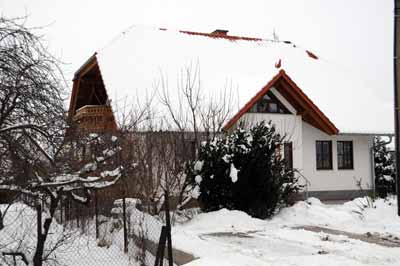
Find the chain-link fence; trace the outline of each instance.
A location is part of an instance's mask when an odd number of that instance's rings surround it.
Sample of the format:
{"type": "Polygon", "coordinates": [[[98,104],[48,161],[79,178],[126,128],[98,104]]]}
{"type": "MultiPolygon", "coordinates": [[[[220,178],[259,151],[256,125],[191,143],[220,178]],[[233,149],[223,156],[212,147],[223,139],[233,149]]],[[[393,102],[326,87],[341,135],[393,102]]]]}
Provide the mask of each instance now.
{"type": "MultiPolygon", "coordinates": [[[[162,229],[165,224],[165,215],[152,215],[147,212],[148,206],[138,199],[121,197],[114,200],[105,200],[93,195],[91,203],[85,205],[79,204],[72,200],[64,199],[59,203],[45,241],[43,256],[43,265],[74,265],[79,266],[104,265],[111,266],[115,265],[122,266],[127,265],[142,266],[155,265],[157,255],[170,255],[166,252],[160,252],[158,248],[162,230],[168,229],[170,238],[170,227],[162,229]]],[[[46,210],[46,202],[44,201],[39,204],[31,202],[17,203],[10,205],[0,205],[0,210],[4,217],[4,228],[0,230],[0,246],[1,254],[0,265],[27,265],[24,261],[33,261],[40,237],[46,230],[46,219],[50,217],[46,210]],[[41,217],[38,217],[37,213],[41,213],[41,217]]],[[[164,261],[164,265],[169,265],[168,261],[164,261]]],[[[167,250],[164,244],[163,251],[167,250]]]]}

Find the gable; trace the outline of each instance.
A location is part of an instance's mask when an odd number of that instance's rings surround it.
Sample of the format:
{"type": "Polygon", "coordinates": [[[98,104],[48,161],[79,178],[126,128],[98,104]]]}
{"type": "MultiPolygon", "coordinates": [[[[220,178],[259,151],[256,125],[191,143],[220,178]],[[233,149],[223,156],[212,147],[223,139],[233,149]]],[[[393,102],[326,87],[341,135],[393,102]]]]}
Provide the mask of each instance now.
{"type": "Polygon", "coordinates": [[[264,95],[270,94],[272,88],[274,87],[295,109],[299,115],[301,115],[303,120],[329,135],[335,135],[339,133],[339,131],[335,126],[328,118],[304,93],[289,77],[284,70],[280,70],[280,72],[266,85],[248,102],[242,107],[236,115],[224,126],[224,130],[229,130],[246,112],[252,112],[252,108],[257,105],[258,102],[263,99],[264,95]]]}
{"type": "Polygon", "coordinates": [[[74,115],[77,110],[86,105],[105,105],[108,98],[106,90],[102,79],[100,70],[95,55],[88,60],[88,61],[81,69],[76,72],[73,83],[73,88],[71,96],[69,112],[69,116],[74,115]]]}

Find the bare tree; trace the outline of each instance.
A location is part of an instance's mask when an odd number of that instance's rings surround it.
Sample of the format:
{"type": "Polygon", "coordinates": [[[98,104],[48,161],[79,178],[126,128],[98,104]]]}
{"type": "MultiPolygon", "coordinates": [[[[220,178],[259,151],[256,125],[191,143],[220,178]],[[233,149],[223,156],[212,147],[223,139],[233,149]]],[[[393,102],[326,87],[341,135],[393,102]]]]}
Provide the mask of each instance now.
{"type": "MultiPolygon", "coordinates": [[[[63,132],[65,127],[63,99],[62,98],[63,76],[58,66],[60,62],[49,53],[42,41],[42,37],[35,33],[40,28],[27,28],[24,24],[26,18],[20,18],[8,19],[0,16],[0,187],[17,188],[25,187],[29,179],[34,178],[34,172],[45,173],[47,164],[54,166],[54,158],[58,151],[57,147],[61,146],[63,132]]],[[[28,190],[6,189],[12,192],[11,202],[22,193],[28,192],[28,190]]],[[[3,226],[4,213],[0,213],[0,230],[3,226]]]]}
{"type": "Polygon", "coordinates": [[[42,37],[35,33],[40,28],[28,28],[24,26],[25,18],[8,19],[0,16],[0,163],[0,183],[10,181],[23,183],[27,177],[33,178],[32,168],[39,167],[38,163],[43,157],[52,163],[56,150],[48,147],[55,147],[55,143],[60,142],[65,127],[63,99],[62,100],[63,77],[59,68],[59,61],[51,55],[43,44],[42,37]]]}
{"type": "Polygon", "coordinates": [[[226,81],[224,88],[222,89],[216,97],[209,97],[207,104],[201,106],[200,114],[202,127],[207,136],[207,138],[212,139],[217,135],[221,133],[224,125],[227,121],[233,110],[234,97],[234,90],[232,82],[226,81]]]}
{"type": "Polygon", "coordinates": [[[235,93],[235,89],[231,80],[226,81],[224,87],[211,94],[205,93],[201,81],[200,69],[199,64],[194,65],[190,65],[182,69],[177,78],[176,88],[173,90],[174,100],[172,96],[169,86],[168,78],[162,72],[160,75],[160,88],[158,88],[161,102],[166,110],[165,123],[169,129],[180,132],[189,132],[193,133],[194,138],[197,142],[196,147],[199,143],[200,139],[207,137],[211,138],[216,134],[221,132],[224,124],[232,113],[235,101],[234,97],[235,93]]]}
{"type": "Polygon", "coordinates": [[[161,102],[167,111],[165,120],[168,130],[175,132],[175,141],[169,143],[175,147],[173,150],[181,150],[186,151],[186,154],[175,154],[175,156],[168,155],[164,157],[165,166],[164,173],[168,179],[169,184],[175,183],[174,190],[178,189],[178,202],[182,203],[186,201],[190,198],[190,186],[184,176],[184,171],[186,164],[193,160],[192,151],[190,145],[194,144],[193,150],[196,151],[200,142],[210,140],[221,133],[223,126],[232,113],[234,105],[234,89],[231,81],[225,83],[224,88],[220,89],[216,95],[208,95],[204,93],[202,87],[199,62],[195,66],[190,65],[182,69],[177,79],[176,87],[174,90],[174,100],[172,98],[167,77],[161,73],[160,78],[160,83],[159,94],[161,102]],[[165,163],[169,160],[171,162],[165,163]]]}

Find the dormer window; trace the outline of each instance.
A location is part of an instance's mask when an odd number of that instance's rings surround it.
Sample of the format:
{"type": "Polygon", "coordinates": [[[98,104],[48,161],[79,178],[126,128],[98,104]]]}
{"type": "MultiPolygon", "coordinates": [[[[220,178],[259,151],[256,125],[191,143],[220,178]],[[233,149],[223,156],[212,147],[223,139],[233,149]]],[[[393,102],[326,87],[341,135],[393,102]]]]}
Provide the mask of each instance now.
{"type": "Polygon", "coordinates": [[[290,113],[286,107],[269,91],[250,109],[250,112],[255,113],[273,113],[290,114],[290,113]]]}

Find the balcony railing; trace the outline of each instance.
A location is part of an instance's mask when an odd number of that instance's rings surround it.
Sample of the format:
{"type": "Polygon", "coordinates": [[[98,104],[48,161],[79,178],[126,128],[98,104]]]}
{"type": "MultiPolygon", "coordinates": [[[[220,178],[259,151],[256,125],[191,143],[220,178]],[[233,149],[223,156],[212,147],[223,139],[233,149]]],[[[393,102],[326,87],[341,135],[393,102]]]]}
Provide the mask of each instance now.
{"type": "Polygon", "coordinates": [[[85,105],[77,110],[75,115],[73,119],[79,126],[79,128],[86,130],[93,131],[110,131],[115,129],[116,127],[112,110],[110,106],[102,105],[85,105]]]}

